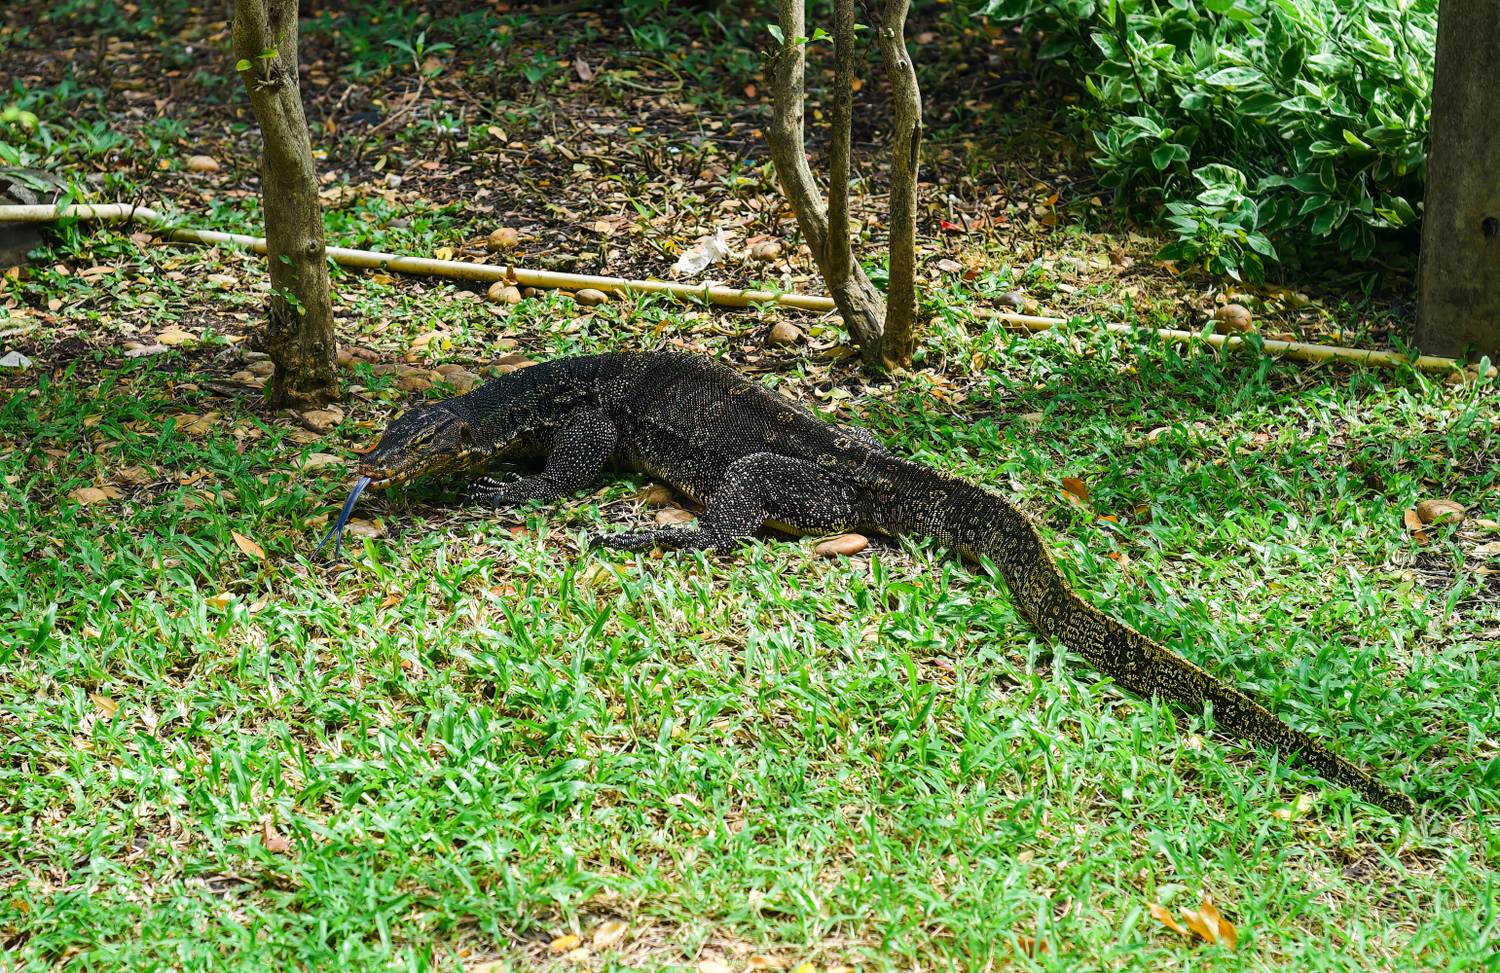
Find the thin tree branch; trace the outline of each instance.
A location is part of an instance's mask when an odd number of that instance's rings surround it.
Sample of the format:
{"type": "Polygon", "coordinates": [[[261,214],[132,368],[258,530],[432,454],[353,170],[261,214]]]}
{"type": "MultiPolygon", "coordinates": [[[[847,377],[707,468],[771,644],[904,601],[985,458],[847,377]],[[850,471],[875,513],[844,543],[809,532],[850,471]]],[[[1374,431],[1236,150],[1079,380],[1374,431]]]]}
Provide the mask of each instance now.
{"type": "Polygon", "coordinates": [[[829,234],[826,250],[826,258],[831,287],[833,280],[843,281],[848,278],[853,260],[849,227],[849,194],[852,112],[855,55],[854,0],[834,0],[834,37],[835,71],[829,154],[829,197],[828,216],[829,234]]]}

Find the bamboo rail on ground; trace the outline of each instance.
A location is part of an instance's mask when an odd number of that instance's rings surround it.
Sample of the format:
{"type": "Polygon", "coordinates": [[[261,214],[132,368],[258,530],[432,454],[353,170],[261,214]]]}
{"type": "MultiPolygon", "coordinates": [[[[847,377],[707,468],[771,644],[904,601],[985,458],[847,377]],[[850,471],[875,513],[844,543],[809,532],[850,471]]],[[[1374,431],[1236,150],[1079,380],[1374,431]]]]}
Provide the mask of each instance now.
{"type": "MultiPolygon", "coordinates": [[[[502,281],[543,289],[593,289],[616,294],[664,294],[687,300],[732,307],[772,305],[822,313],[837,310],[832,299],[822,296],[594,275],[583,275],[452,260],[441,260],[330,246],[326,248],[327,257],[342,266],[482,282],[502,281]]],[[[46,223],[68,218],[114,222],[137,220],[151,227],[153,231],[175,242],[236,246],[264,254],[267,245],[263,237],[174,226],[153,209],[126,204],[76,205],[59,207],[50,205],[0,205],[0,222],[46,223]]],[[[1465,372],[1465,365],[1451,358],[1421,355],[1412,357],[1393,352],[1263,338],[1257,343],[1268,354],[1312,363],[1338,361],[1382,367],[1408,366],[1428,372],[1465,372]]],[[[1164,328],[1145,328],[1107,321],[1102,328],[1120,334],[1153,333],[1162,340],[1185,345],[1204,344],[1227,351],[1255,347],[1242,335],[1202,334],[1196,331],[1164,328]]],[[[1065,325],[1068,319],[977,309],[972,312],[976,318],[999,321],[1009,329],[1033,334],[1065,325]]],[[[1476,366],[1469,365],[1469,374],[1478,375],[1476,366]]]]}

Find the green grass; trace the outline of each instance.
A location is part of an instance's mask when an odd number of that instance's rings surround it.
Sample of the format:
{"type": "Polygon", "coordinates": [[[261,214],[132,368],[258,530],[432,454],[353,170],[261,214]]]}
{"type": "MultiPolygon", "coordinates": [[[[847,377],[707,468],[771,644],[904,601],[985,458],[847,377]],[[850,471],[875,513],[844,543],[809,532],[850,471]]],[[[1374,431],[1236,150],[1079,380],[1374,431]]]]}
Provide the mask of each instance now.
{"type": "MultiPolygon", "coordinates": [[[[1079,328],[1023,340],[967,318],[965,309],[1019,283],[1043,300],[1065,293],[1040,250],[1102,255],[1078,225],[1045,238],[1025,229],[985,244],[974,281],[938,280],[920,369],[880,385],[806,350],[767,352],[762,318],[643,299],[584,312],[554,295],[499,313],[442,284],[334,271],[341,338],[399,361],[418,334],[444,333],[429,355],[479,366],[516,347],[540,357],[626,347],[694,347],[754,364],[761,380],[875,432],[897,450],[1014,495],[1032,512],[1079,590],[1425,800],[1418,820],[1394,820],[1298,768],[1214,733],[1204,718],[1131,697],[1033,636],[997,582],[924,543],[884,544],[853,560],[815,559],[806,540],[749,544],[731,556],[634,557],[586,548],[589,534],[649,521],[634,480],[615,480],[572,502],[506,517],[449,508],[426,486],[361,502],[381,531],[334,564],[310,554],[345,493],[356,454],[410,397],[361,369],[340,427],[315,443],[291,418],[207,391],[241,366],[230,343],[260,328],[264,261],[241,254],[132,243],[128,228],[62,227],[25,273],[0,285],[0,333],[38,361],[0,387],[0,970],[517,968],[563,965],[548,943],[623,919],[625,939],[588,957],[589,969],[747,968],[753,955],[830,970],[1495,970],[1500,842],[1487,817],[1500,795],[1500,583],[1480,547],[1500,539],[1500,409],[1494,385],[1453,387],[1411,373],[1310,368],[1175,350],[1079,328]],[[1150,917],[1149,903],[1194,907],[1206,891],[1241,931],[1239,951],[1190,943],[1150,917]],[[1412,539],[1401,512],[1437,495],[1469,504],[1470,518],[1412,539]],[[205,337],[202,347],[131,361],[117,352],[174,323],[205,337]],[[1091,511],[1060,495],[1064,475],[1090,484],[1091,511]],[[84,507],[71,493],[110,486],[118,496],[84,507]],[[304,472],[311,451],[346,461],[304,472]],[[264,561],[241,551],[232,531],[263,547],[264,561]]],[[[415,81],[398,41],[459,44],[455,65],[488,111],[466,117],[470,150],[488,149],[492,121],[528,148],[584,108],[634,100],[646,81],[705,109],[739,105],[766,38],[757,24],[641,1],[629,23],[561,18],[552,32],[487,9],[434,18],[392,3],[307,27],[337,93],[352,80],[387,99],[415,81]],[[569,96],[578,53],[602,73],[596,86],[569,96]]],[[[253,172],[253,138],[216,105],[242,96],[212,56],[191,64],[184,41],[147,23],[170,0],[112,26],[161,42],[112,65],[167,93],[159,65],[184,72],[170,117],[125,111],[97,68],[12,92],[45,126],[6,134],[5,161],[104,174],[98,198],[143,199],[217,229],[258,227],[259,201],[231,175],[253,172]],[[217,152],[227,176],[209,185],[181,171],[196,150],[217,152]]],[[[454,139],[445,102],[375,143],[345,119],[328,143],[330,240],[425,255],[508,222],[539,226],[539,250],[598,245],[560,230],[630,204],[646,223],[669,208],[715,221],[724,195],[758,195],[769,178],[753,157],[728,159],[713,196],[646,162],[663,143],[707,157],[715,142],[688,147],[669,115],[636,139],[623,115],[609,156],[623,198],[560,218],[533,172],[490,157],[503,182],[493,215],[469,207],[466,185],[392,203],[384,179],[454,139]]],[[[973,168],[995,148],[973,133],[1041,138],[1009,100],[942,115],[931,159],[961,148],[973,168]]],[[[1153,276],[1138,299],[1099,312],[1180,326],[1186,297],[1153,276]]],[[[692,220],[614,242],[652,256],[692,220]]],[[[95,4],[68,1],[48,20],[97,27],[95,4]]],[[[19,58],[43,42],[17,31],[0,43],[19,58]]],[[[803,322],[821,346],[836,330],[803,322]]]]}
{"type": "MultiPolygon", "coordinates": [[[[954,365],[838,401],[837,416],[869,424],[895,448],[1017,494],[1040,517],[1067,570],[1091,597],[1427,799],[1421,818],[1403,823],[1165,707],[1123,695],[1073,659],[1056,666],[996,584],[925,545],[892,545],[855,560],[814,560],[806,542],[757,543],[727,557],[636,557],[585,550],[588,533],[644,518],[631,480],[510,520],[441,507],[422,489],[369,502],[385,532],[332,566],[308,554],[346,486],[346,468],[297,473],[299,453],[350,450],[392,413],[380,400],[359,401],[329,441],[300,446],[276,418],[187,389],[208,359],[175,357],[121,366],[92,352],[54,375],[34,374],[0,406],[0,613],[0,927],[14,968],[446,968],[496,957],[521,967],[551,960],[548,941],[619,917],[630,929],[620,947],[593,955],[594,968],[654,968],[757,953],[821,968],[1370,970],[1495,968],[1497,837],[1485,818],[1500,788],[1495,702],[1500,596],[1472,548],[1496,535],[1471,521],[1414,545],[1400,512],[1424,496],[1451,495],[1496,520],[1500,418],[1492,388],[1454,388],[1394,372],[1301,370],[1244,357],[1223,360],[1083,333],[1017,340],[943,320],[928,349],[954,365]],[[1207,890],[1242,932],[1239,951],[1192,945],[1154,922],[1148,902],[1193,906],[1207,890]],[[1059,497],[1063,474],[1091,484],[1093,514],[1059,497]],[[207,435],[187,435],[174,414],[224,413],[207,435]],[[81,507],[68,492],[110,483],[121,497],[81,507]],[[266,562],[241,553],[231,530],[264,546],[266,562]],[[124,467],[144,467],[149,484],[122,483],[124,467]],[[264,821],[291,846],[266,848],[264,821]],[[940,376],[965,394],[933,397],[940,376]]],[[[626,328],[547,329],[541,317],[519,334],[540,355],[638,343],[626,328]]],[[[777,380],[808,400],[829,387],[792,367],[777,380]]],[[[658,341],[689,333],[689,320],[661,310],[658,341]]]]}

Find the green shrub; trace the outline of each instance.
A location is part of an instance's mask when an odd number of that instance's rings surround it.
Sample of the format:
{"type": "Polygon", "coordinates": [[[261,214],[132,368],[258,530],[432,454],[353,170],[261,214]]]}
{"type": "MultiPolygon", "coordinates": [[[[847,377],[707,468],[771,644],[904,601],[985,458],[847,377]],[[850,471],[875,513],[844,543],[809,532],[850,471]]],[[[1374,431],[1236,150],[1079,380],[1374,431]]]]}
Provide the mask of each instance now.
{"type": "Polygon", "coordinates": [[[1303,261],[1364,260],[1379,248],[1411,252],[1421,203],[1438,0],[990,0],[984,12],[1043,32],[1039,57],[1063,61],[1081,77],[1090,101],[1084,111],[1098,150],[1093,162],[1121,201],[1162,217],[1179,237],[1163,256],[1203,263],[1216,272],[1257,277],[1278,254],[1303,261]]]}

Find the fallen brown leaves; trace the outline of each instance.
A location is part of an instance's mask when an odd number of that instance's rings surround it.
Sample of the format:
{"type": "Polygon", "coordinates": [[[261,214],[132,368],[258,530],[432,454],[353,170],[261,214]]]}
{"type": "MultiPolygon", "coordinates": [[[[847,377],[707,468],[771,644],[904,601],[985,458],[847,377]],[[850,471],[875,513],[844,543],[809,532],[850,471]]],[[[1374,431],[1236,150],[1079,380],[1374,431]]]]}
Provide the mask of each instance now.
{"type": "Polygon", "coordinates": [[[231,530],[231,536],[236,546],[246,555],[262,562],[267,560],[266,552],[258,543],[240,532],[231,530]]]}
{"type": "Polygon", "coordinates": [[[1090,489],[1084,481],[1076,477],[1062,477],[1062,483],[1065,499],[1087,507],[1090,499],[1090,489]]]}
{"type": "Polygon", "coordinates": [[[1181,922],[1166,907],[1154,902],[1148,903],[1150,914],[1161,923],[1180,935],[1194,937],[1206,943],[1224,945],[1232,949],[1237,948],[1238,932],[1235,926],[1222,916],[1206,892],[1197,909],[1183,908],[1178,910],[1181,922]]]}

